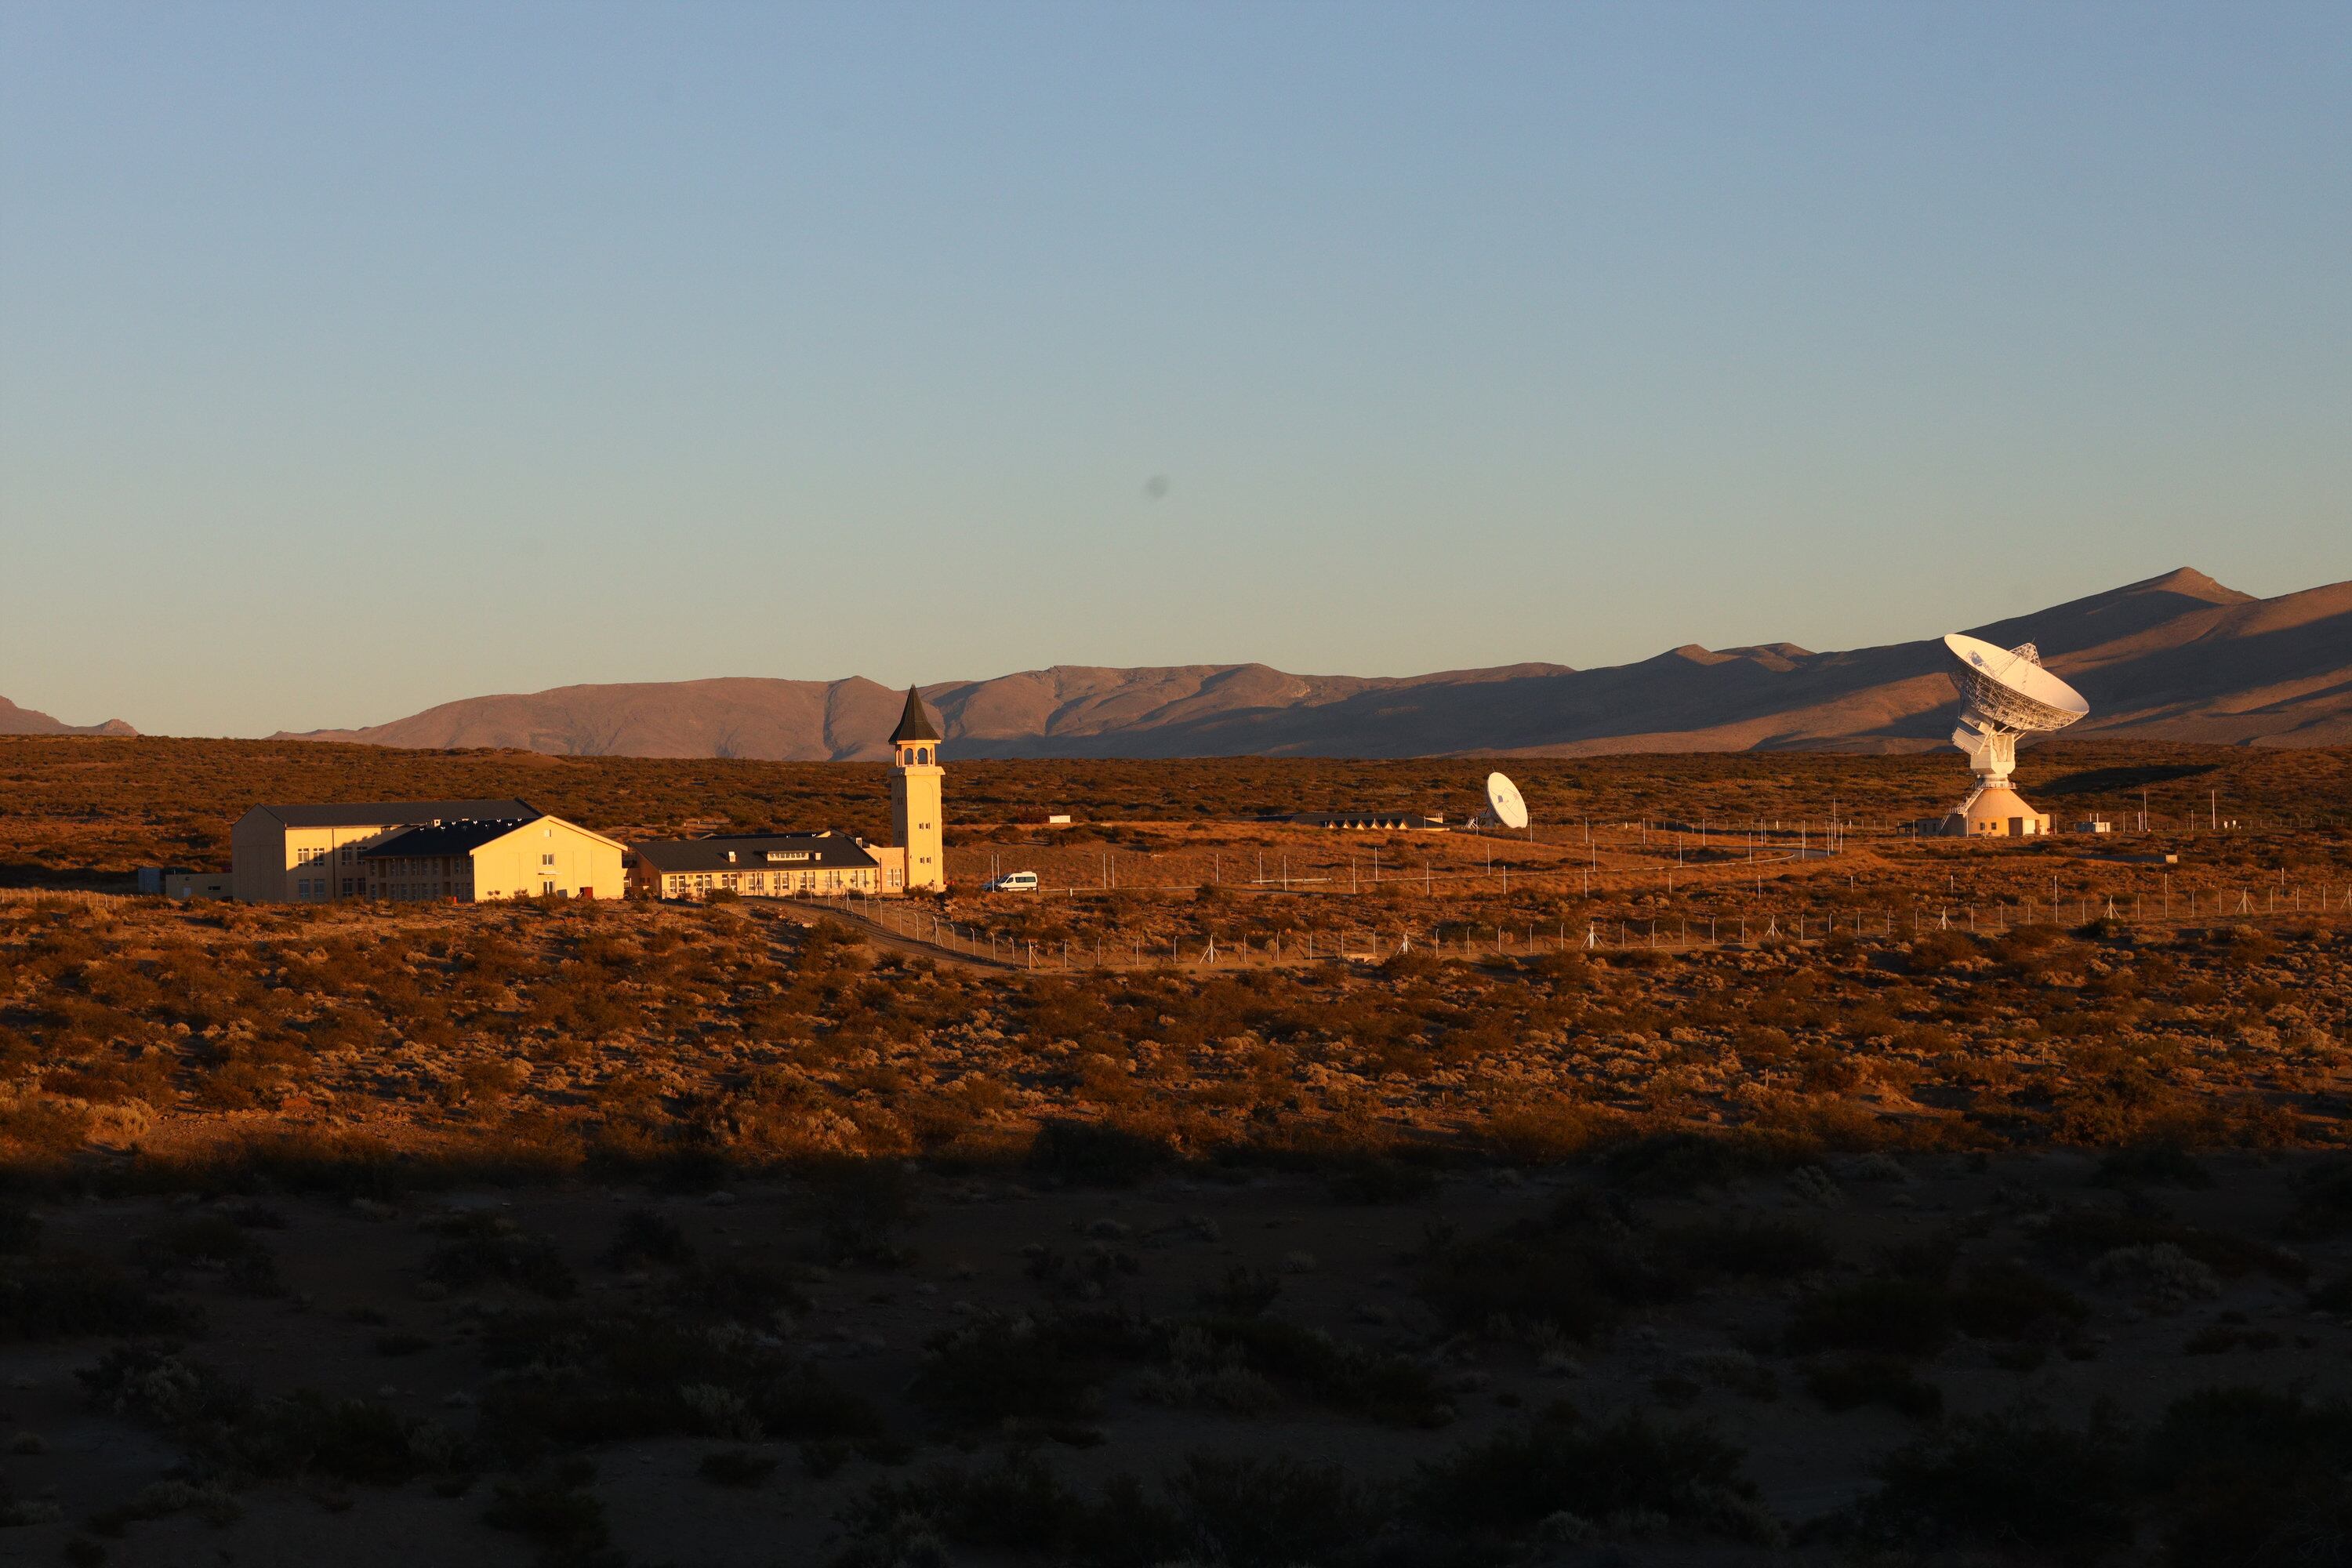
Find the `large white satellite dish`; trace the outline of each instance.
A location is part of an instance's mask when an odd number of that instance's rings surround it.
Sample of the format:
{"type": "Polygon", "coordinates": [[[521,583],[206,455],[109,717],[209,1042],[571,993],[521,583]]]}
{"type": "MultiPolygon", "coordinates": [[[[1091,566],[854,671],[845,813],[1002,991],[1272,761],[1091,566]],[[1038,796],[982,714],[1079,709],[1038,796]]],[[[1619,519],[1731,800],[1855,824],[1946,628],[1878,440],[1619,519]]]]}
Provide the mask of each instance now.
{"type": "Polygon", "coordinates": [[[1505,773],[1495,772],[1489,774],[1486,784],[1486,806],[1470,818],[1466,826],[1473,830],[1498,825],[1516,831],[1527,828],[1530,819],[1523,796],[1516,784],[1505,773]]]}
{"type": "Polygon", "coordinates": [[[1951,676],[1963,700],[1960,723],[1951,736],[1952,744],[1969,753],[1979,784],[1954,814],[1959,833],[1969,833],[1970,810],[1990,791],[2007,791],[2015,764],[2015,745],[2021,734],[2056,731],[2085,717],[2089,703],[2072,686],[2042,666],[2038,650],[2031,642],[2008,650],[1983,639],[1955,633],[1943,639],[1956,664],[1951,676]]]}

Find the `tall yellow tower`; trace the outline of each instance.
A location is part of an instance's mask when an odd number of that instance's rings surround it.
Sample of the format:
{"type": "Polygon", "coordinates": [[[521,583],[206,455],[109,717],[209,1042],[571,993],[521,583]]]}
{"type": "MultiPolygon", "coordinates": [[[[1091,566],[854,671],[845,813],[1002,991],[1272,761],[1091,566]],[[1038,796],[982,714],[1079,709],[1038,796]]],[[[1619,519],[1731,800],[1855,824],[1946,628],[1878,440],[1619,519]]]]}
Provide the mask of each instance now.
{"type": "Polygon", "coordinates": [[[940,737],[915,688],[909,687],[904,712],[890,739],[895,761],[892,791],[894,836],[906,855],[906,887],[908,891],[946,889],[942,826],[942,768],[936,760],[940,737]]]}

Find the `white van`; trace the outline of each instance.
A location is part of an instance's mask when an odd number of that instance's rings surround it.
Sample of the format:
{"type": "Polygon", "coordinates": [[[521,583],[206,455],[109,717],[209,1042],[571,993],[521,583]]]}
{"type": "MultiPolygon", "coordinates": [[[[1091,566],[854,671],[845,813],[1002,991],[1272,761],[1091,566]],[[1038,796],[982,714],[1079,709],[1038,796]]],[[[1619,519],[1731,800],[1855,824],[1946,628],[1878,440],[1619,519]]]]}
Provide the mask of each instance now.
{"type": "Polygon", "coordinates": [[[1040,888],[1039,877],[1033,871],[1015,871],[1003,874],[986,885],[983,890],[999,891],[1038,891],[1040,888]]]}

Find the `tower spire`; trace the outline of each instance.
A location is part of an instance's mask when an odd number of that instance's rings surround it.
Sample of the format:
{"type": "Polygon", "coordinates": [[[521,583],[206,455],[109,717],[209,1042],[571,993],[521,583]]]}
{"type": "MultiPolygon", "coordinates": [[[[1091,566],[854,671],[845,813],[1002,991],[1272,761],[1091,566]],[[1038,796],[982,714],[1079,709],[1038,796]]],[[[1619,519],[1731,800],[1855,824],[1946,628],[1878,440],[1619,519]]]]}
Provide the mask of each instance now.
{"type": "Polygon", "coordinates": [[[916,687],[910,686],[908,691],[905,707],[897,727],[890,738],[890,743],[895,746],[913,742],[939,742],[942,738],[933,725],[916,687]]]}

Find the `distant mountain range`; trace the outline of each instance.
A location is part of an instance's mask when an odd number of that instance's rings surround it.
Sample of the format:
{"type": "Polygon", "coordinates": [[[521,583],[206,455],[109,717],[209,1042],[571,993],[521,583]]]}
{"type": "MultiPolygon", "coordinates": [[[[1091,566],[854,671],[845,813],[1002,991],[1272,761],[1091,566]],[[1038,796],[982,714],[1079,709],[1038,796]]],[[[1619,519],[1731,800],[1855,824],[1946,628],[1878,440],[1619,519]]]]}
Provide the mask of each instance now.
{"type": "MultiPolygon", "coordinates": [[[[1582,754],[1612,752],[1775,749],[1918,750],[1941,743],[1954,724],[1957,702],[1938,639],[1820,654],[1786,644],[1711,650],[1690,644],[1633,665],[1583,670],[1543,663],[1390,679],[1291,675],[1259,664],[1139,668],[1066,667],[924,688],[953,755],[1003,757],[1167,757],[1248,754],[1381,757],[1458,753],[1582,754]]],[[[1969,631],[2008,647],[2028,640],[2089,699],[2093,715],[2073,731],[2256,745],[2352,744],[2352,581],[2262,601],[2187,569],[1969,631]]],[[[588,685],[453,701],[383,725],[282,736],[415,748],[511,747],[554,753],[821,760],[881,759],[904,697],[869,679],[818,681],[737,678],[665,683],[588,685]]]]}
{"type": "Polygon", "coordinates": [[[0,734],[32,734],[134,736],[138,733],[131,725],[120,720],[110,720],[95,726],[70,726],[46,713],[23,708],[4,697],[0,697],[0,734]]]}

